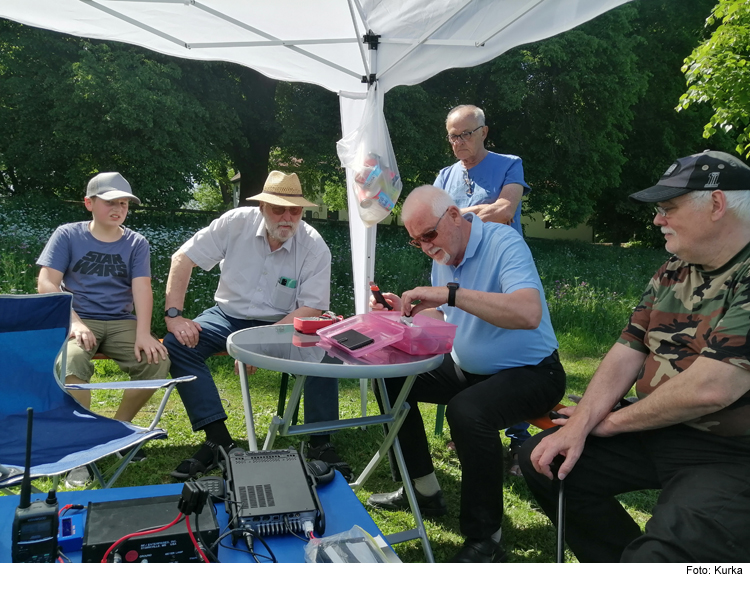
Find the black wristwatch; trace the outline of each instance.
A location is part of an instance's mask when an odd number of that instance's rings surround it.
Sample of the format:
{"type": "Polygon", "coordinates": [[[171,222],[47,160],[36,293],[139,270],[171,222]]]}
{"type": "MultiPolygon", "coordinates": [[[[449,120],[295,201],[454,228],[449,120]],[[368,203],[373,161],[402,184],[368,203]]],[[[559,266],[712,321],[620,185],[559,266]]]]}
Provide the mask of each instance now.
{"type": "Polygon", "coordinates": [[[171,307],[165,311],[165,317],[174,318],[179,317],[177,316],[182,316],[182,310],[180,310],[175,307],[171,307]]]}
{"type": "Polygon", "coordinates": [[[450,282],[446,284],[449,291],[447,303],[449,307],[455,307],[455,300],[456,292],[460,286],[455,282],[450,282]]]}

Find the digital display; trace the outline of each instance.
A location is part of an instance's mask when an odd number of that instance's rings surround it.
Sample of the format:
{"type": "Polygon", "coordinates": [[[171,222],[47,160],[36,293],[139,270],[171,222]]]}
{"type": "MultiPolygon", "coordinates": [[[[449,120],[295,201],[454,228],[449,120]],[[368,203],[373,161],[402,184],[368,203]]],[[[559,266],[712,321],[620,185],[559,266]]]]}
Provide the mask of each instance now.
{"type": "Polygon", "coordinates": [[[20,541],[28,541],[36,538],[45,537],[51,537],[51,523],[49,519],[42,519],[35,521],[26,521],[20,524],[20,541]]]}

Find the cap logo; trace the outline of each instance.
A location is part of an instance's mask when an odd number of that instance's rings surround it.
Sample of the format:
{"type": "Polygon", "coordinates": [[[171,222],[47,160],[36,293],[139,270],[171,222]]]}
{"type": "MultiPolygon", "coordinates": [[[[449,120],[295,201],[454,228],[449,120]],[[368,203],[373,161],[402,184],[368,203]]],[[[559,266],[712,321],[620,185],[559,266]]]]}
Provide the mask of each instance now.
{"type": "Polygon", "coordinates": [[[705,185],[705,188],[715,188],[719,186],[719,180],[720,172],[713,172],[709,174],[708,181],[705,185]]]}
{"type": "Polygon", "coordinates": [[[664,174],[663,176],[667,176],[671,174],[674,171],[678,164],[677,163],[673,163],[667,170],[664,174]]]}

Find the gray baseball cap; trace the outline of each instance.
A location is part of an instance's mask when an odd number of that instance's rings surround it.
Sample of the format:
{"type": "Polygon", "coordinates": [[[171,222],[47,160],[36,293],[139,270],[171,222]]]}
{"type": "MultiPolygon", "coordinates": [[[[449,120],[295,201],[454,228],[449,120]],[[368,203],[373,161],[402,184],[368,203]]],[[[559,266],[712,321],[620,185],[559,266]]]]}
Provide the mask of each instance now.
{"type": "Polygon", "coordinates": [[[140,199],[133,195],[130,184],[126,181],[122,175],[116,172],[104,172],[97,175],[90,180],[87,187],[86,197],[91,197],[95,196],[102,199],[109,200],[127,198],[139,205],[141,204],[140,199]]]}
{"type": "Polygon", "coordinates": [[[723,152],[707,150],[701,153],[678,159],[668,168],[656,185],[647,189],[631,194],[630,198],[644,202],[657,202],[666,201],[697,190],[743,190],[750,189],[750,167],[737,157],[723,152]]]}

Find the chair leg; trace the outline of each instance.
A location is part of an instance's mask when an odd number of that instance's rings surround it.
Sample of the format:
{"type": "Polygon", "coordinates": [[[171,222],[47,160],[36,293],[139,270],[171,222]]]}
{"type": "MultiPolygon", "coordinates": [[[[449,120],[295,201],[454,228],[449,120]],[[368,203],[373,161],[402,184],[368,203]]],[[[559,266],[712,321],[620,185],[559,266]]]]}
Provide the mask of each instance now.
{"type": "Polygon", "coordinates": [[[444,418],[445,412],[445,405],[439,404],[441,405],[437,405],[435,425],[435,430],[434,432],[436,436],[441,435],[443,431],[444,418]]]}

